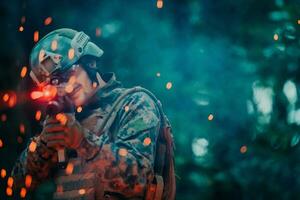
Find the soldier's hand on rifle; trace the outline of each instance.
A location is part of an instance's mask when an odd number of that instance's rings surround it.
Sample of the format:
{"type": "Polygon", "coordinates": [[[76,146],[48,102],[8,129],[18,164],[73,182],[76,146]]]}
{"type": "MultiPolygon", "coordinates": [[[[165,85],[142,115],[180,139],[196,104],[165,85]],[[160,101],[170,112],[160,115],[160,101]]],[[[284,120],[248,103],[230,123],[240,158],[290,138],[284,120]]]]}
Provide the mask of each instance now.
{"type": "Polygon", "coordinates": [[[84,138],[83,129],[79,122],[76,120],[74,115],[65,113],[61,113],[54,116],[47,116],[44,122],[42,134],[41,132],[41,140],[45,142],[46,143],[48,147],[58,149],[65,147],[75,149],[79,147],[81,142],[84,138]]]}

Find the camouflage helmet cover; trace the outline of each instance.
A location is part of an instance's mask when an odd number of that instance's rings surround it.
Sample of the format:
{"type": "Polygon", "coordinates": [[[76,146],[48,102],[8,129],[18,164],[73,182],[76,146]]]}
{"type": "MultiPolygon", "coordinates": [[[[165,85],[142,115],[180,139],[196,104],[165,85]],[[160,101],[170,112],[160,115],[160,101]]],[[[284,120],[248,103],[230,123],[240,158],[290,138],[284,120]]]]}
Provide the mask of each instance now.
{"type": "Polygon", "coordinates": [[[65,28],[61,28],[63,29],[58,29],[51,32],[42,38],[33,48],[31,52],[30,59],[31,72],[30,73],[31,78],[39,85],[44,85],[48,83],[50,79],[50,75],[56,72],[64,72],[71,68],[79,59],[85,56],[90,56],[98,58],[102,56],[103,52],[97,45],[89,41],[90,38],[83,32],[79,32],[71,29],[65,28]]]}

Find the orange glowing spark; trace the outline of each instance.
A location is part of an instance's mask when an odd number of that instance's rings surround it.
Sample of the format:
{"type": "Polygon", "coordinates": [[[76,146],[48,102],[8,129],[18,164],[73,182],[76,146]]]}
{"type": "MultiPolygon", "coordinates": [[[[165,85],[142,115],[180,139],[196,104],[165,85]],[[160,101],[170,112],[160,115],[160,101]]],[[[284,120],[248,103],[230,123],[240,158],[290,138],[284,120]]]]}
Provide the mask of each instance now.
{"type": "Polygon", "coordinates": [[[47,86],[43,88],[43,97],[47,98],[48,99],[52,99],[56,96],[57,92],[57,88],[56,87],[51,85],[47,85],[47,86]]]}
{"type": "Polygon", "coordinates": [[[31,185],[32,181],[32,176],[30,175],[26,175],[25,180],[25,185],[28,189],[31,185]]]}
{"type": "Polygon", "coordinates": [[[247,146],[245,145],[240,148],[240,152],[243,154],[247,152],[247,146]]]}
{"type": "Polygon", "coordinates": [[[39,39],[39,31],[35,31],[33,37],[34,42],[37,42],[39,39]]]}
{"type": "Polygon", "coordinates": [[[78,113],[82,112],[82,107],[80,106],[78,106],[76,110],[77,110],[78,113]]]}
{"type": "Polygon", "coordinates": [[[0,138],[0,148],[4,147],[3,146],[3,142],[0,138]]]}
{"type": "Polygon", "coordinates": [[[24,31],[24,27],[22,26],[19,27],[19,32],[23,32],[24,31]]]}
{"type": "Polygon", "coordinates": [[[69,49],[68,53],[68,57],[71,61],[74,57],[75,55],[75,51],[72,47],[71,49],[69,49]]]}
{"type": "Polygon", "coordinates": [[[42,114],[40,110],[37,110],[35,116],[35,118],[38,122],[41,118],[41,114],[42,114]]]}
{"type": "Polygon", "coordinates": [[[7,181],[7,185],[8,187],[12,187],[14,182],[13,178],[11,177],[9,177],[7,181]]]}
{"type": "Polygon", "coordinates": [[[8,104],[9,107],[11,108],[15,106],[17,102],[17,98],[15,94],[12,94],[9,99],[8,104]]]}
{"type": "Polygon", "coordinates": [[[147,146],[151,144],[151,138],[147,137],[146,137],[143,142],[144,146],[147,146]]]}
{"type": "Polygon", "coordinates": [[[96,34],[95,32],[96,37],[100,37],[102,32],[100,28],[96,28],[96,34]]]}
{"type": "Polygon", "coordinates": [[[71,175],[73,172],[74,167],[73,163],[68,163],[67,168],[66,166],[65,172],[67,175],[71,175]]]}
{"type": "Polygon", "coordinates": [[[50,97],[51,96],[51,92],[48,90],[44,90],[43,95],[45,97],[50,97]]]}
{"type": "Polygon", "coordinates": [[[29,151],[31,152],[35,152],[37,145],[38,144],[34,141],[32,141],[29,146],[29,151]]]}
{"type": "Polygon", "coordinates": [[[172,84],[173,83],[169,82],[166,84],[166,87],[169,91],[172,87],[172,84]]]}
{"type": "Polygon", "coordinates": [[[2,114],[1,117],[1,121],[4,122],[7,120],[7,115],[6,114],[2,114]]]}
{"type": "Polygon", "coordinates": [[[97,82],[93,82],[92,87],[95,88],[98,86],[97,82]]]}
{"type": "Polygon", "coordinates": [[[129,110],[129,106],[125,106],[124,110],[125,108],[125,112],[128,112],[129,110]]]}
{"type": "Polygon", "coordinates": [[[41,49],[39,53],[39,62],[43,62],[42,61],[44,58],[45,54],[45,50],[41,49]]]}
{"type": "Polygon", "coordinates": [[[2,99],[3,99],[4,102],[7,102],[9,100],[9,96],[6,92],[6,94],[4,94],[2,99]]]}
{"type": "Polygon", "coordinates": [[[56,115],[56,119],[63,125],[65,125],[67,122],[67,116],[65,114],[59,113],[56,115]]]}
{"type": "Polygon", "coordinates": [[[26,75],[27,73],[27,67],[25,66],[23,66],[21,71],[20,75],[23,79],[26,75]]]}
{"type": "Polygon", "coordinates": [[[22,122],[19,126],[20,133],[24,134],[25,132],[25,126],[22,122]]]}
{"type": "Polygon", "coordinates": [[[32,94],[30,95],[33,100],[40,98],[43,96],[43,92],[38,91],[34,91],[30,93],[32,94]]]}
{"type": "Polygon", "coordinates": [[[6,191],[7,196],[12,196],[13,192],[12,188],[8,187],[7,186],[6,191]]]}
{"type": "Polygon", "coordinates": [[[81,189],[77,192],[81,195],[84,195],[86,193],[85,189],[81,189]]]}
{"type": "Polygon", "coordinates": [[[209,114],[208,119],[209,121],[213,120],[214,116],[213,114],[209,114]]]}
{"type": "Polygon", "coordinates": [[[274,34],[273,38],[276,42],[279,38],[278,34],[274,34]]]}
{"type": "Polygon", "coordinates": [[[20,192],[20,196],[21,198],[25,198],[26,194],[27,193],[26,188],[22,187],[24,188],[21,188],[20,192]]]}
{"type": "Polygon", "coordinates": [[[127,149],[123,148],[120,148],[119,151],[119,155],[124,157],[127,156],[128,152],[127,149]]]}
{"type": "Polygon", "coordinates": [[[52,20],[52,18],[51,17],[47,17],[44,21],[44,25],[46,26],[50,24],[51,24],[52,20]]]}
{"type": "Polygon", "coordinates": [[[298,25],[300,25],[300,19],[297,20],[298,25]]]}
{"type": "Polygon", "coordinates": [[[61,119],[63,114],[62,113],[58,113],[56,116],[56,120],[60,120],[61,119]]]}
{"type": "Polygon", "coordinates": [[[7,173],[5,169],[1,169],[1,178],[5,178],[7,173]]]}
{"type": "Polygon", "coordinates": [[[163,0],[158,0],[157,3],[157,8],[161,9],[163,6],[163,0]]]}
{"type": "Polygon", "coordinates": [[[56,50],[58,45],[57,40],[53,40],[51,43],[51,48],[54,52],[56,50]]]}

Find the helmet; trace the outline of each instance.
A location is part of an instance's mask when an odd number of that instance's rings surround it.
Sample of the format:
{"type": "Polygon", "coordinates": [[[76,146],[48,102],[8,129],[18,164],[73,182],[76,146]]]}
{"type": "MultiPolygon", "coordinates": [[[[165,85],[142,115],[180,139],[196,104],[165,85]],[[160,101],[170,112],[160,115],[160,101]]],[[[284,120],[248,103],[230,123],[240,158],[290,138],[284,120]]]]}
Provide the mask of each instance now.
{"type": "Polygon", "coordinates": [[[100,58],[104,51],[95,44],[89,41],[90,37],[83,32],[79,32],[71,29],[65,28],[61,28],[63,29],[58,29],[51,32],[42,38],[33,48],[30,55],[30,62],[31,70],[30,75],[33,80],[37,85],[42,86],[50,82],[50,76],[54,73],[62,73],[68,70],[82,58],[85,57],[89,57],[100,58]]]}

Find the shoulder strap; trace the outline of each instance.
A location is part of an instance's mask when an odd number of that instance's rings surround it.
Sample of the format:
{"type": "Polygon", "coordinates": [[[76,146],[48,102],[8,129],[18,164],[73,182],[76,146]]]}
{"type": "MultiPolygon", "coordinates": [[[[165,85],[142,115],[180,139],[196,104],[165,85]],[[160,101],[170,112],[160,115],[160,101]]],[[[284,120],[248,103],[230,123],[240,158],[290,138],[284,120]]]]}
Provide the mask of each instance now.
{"type": "Polygon", "coordinates": [[[161,125],[165,124],[165,120],[166,120],[163,113],[161,102],[148,90],[139,86],[137,86],[129,89],[128,89],[119,96],[112,106],[111,109],[104,120],[100,127],[99,132],[101,133],[106,131],[109,129],[113,122],[119,109],[122,105],[122,103],[121,103],[125,98],[127,95],[138,92],[144,92],[148,94],[156,103],[158,105],[160,117],[161,115],[161,125]]]}
{"type": "MultiPolygon", "coordinates": [[[[148,90],[139,86],[137,86],[132,88],[128,89],[119,96],[112,106],[110,111],[107,115],[100,127],[100,133],[108,131],[112,125],[120,108],[123,106],[123,101],[127,95],[132,94],[138,92],[144,92],[150,96],[154,101],[158,107],[160,118],[160,129],[157,143],[155,159],[154,169],[156,184],[155,200],[164,199],[175,199],[175,187],[174,166],[174,157],[173,153],[174,149],[174,144],[172,136],[172,130],[169,121],[165,115],[163,111],[161,102],[148,90]],[[164,188],[164,182],[167,183],[166,186],[168,188],[164,188]],[[158,182],[156,180],[164,180],[158,182]],[[170,170],[165,168],[170,167],[170,170]],[[162,177],[166,178],[165,181],[162,177]]],[[[113,139],[113,135],[109,135],[110,138],[113,139]]]]}

